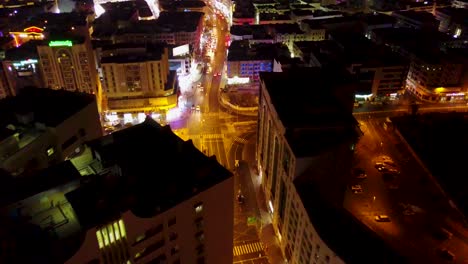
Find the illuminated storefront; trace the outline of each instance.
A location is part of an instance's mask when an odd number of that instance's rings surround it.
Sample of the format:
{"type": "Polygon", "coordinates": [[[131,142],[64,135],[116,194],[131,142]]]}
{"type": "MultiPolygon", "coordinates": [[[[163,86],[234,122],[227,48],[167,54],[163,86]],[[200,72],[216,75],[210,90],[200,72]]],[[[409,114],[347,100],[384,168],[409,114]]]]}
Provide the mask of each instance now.
{"type": "Polygon", "coordinates": [[[21,45],[30,40],[42,40],[44,39],[44,35],[43,33],[44,29],[39,27],[33,26],[24,29],[23,31],[19,32],[10,32],[10,35],[14,38],[15,42],[15,46],[17,47],[21,45]]]}

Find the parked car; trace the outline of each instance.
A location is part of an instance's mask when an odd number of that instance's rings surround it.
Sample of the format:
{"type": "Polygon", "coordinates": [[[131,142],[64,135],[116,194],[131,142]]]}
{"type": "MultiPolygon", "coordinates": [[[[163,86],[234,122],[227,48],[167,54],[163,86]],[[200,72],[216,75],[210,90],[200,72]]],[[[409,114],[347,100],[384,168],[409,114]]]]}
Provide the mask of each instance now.
{"type": "Polygon", "coordinates": [[[381,222],[390,222],[390,220],[389,216],[385,215],[376,215],[374,219],[376,220],[374,221],[381,222]]]}
{"type": "Polygon", "coordinates": [[[448,261],[454,261],[455,259],[455,254],[448,250],[449,249],[444,248],[442,249],[440,249],[439,252],[440,257],[448,261]]]}
{"type": "Polygon", "coordinates": [[[351,185],[351,190],[354,194],[358,194],[363,192],[361,185],[353,185],[352,187],[351,185]]]}
{"type": "Polygon", "coordinates": [[[433,235],[436,239],[441,240],[447,240],[452,238],[453,234],[444,228],[438,228],[433,231],[433,235]]]}
{"type": "Polygon", "coordinates": [[[365,171],[361,168],[355,168],[353,172],[353,175],[357,178],[362,179],[367,178],[367,175],[365,171]]]}

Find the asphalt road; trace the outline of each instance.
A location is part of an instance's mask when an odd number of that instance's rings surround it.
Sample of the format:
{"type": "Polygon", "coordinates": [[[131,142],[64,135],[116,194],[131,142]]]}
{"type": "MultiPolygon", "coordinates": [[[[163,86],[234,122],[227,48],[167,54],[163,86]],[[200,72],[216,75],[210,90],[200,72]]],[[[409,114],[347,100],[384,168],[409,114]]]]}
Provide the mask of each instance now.
{"type": "Polygon", "coordinates": [[[222,19],[217,19],[215,24],[218,40],[213,59],[210,63],[212,70],[209,74],[205,74],[200,81],[202,89],[196,90],[192,99],[195,105],[200,105],[200,111],[192,111],[191,115],[184,121],[183,126],[187,132],[187,137],[193,141],[194,145],[208,156],[216,156],[217,160],[228,169],[234,171],[235,196],[240,189],[246,200],[241,204],[236,202],[234,216],[234,246],[233,251],[234,263],[253,264],[264,264],[268,263],[263,246],[259,238],[257,231],[259,212],[256,202],[254,189],[249,172],[248,162],[243,160],[244,148],[250,138],[254,136],[256,131],[256,117],[240,116],[220,106],[219,99],[221,77],[217,73],[222,73],[226,57],[225,36],[227,32],[221,30],[228,27],[222,19]],[[237,162],[240,166],[235,168],[237,162]]]}
{"type": "Polygon", "coordinates": [[[383,126],[384,118],[370,118],[363,116],[357,118],[364,134],[356,147],[355,166],[364,169],[368,175],[367,179],[353,179],[350,185],[359,184],[363,187],[363,194],[354,194],[348,191],[345,200],[345,207],[392,246],[400,251],[416,263],[444,263],[437,251],[442,248],[447,248],[456,255],[456,263],[466,263],[468,248],[466,237],[460,232],[454,232],[454,238],[442,241],[435,238],[434,232],[441,228],[451,229],[444,222],[446,217],[456,216],[456,212],[450,207],[447,200],[413,157],[404,144],[396,135],[392,129],[385,130],[383,126]],[[375,162],[381,162],[381,156],[388,156],[395,162],[401,173],[391,180],[385,180],[375,167],[375,162]],[[373,217],[380,214],[388,215],[392,222],[376,222],[373,217]],[[411,206],[416,212],[410,215],[404,210],[411,206]]]}

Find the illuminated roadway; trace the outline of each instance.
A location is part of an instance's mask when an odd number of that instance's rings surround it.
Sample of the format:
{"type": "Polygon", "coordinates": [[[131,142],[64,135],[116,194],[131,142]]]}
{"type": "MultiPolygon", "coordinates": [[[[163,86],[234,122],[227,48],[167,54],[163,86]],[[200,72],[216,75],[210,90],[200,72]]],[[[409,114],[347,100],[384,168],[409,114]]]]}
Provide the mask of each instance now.
{"type": "MultiPolygon", "coordinates": [[[[231,114],[232,111],[221,106],[219,100],[220,87],[222,75],[226,60],[226,54],[225,37],[228,32],[225,20],[217,17],[214,24],[215,28],[211,29],[217,36],[216,46],[213,50],[214,54],[209,64],[212,69],[210,73],[204,75],[200,81],[202,89],[198,88],[193,97],[194,106],[200,105],[200,110],[195,109],[186,121],[186,137],[192,140],[195,146],[209,156],[215,156],[218,161],[227,168],[234,172],[235,196],[240,189],[246,200],[243,204],[235,203],[234,222],[234,244],[233,253],[234,263],[251,264],[264,264],[268,263],[264,248],[258,236],[259,213],[252,182],[250,176],[249,164],[254,164],[253,160],[248,162],[244,160],[244,149],[247,144],[255,144],[256,123],[257,117],[242,116],[237,114],[231,114]],[[235,168],[238,162],[239,167],[235,168]]],[[[207,16],[214,11],[210,8],[207,16]]]]}
{"type": "Polygon", "coordinates": [[[382,113],[374,115],[355,115],[360,124],[363,135],[356,146],[355,167],[364,169],[369,177],[365,179],[353,179],[350,185],[360,184],[364,192],[356,195],[347,190],[344,204],[347,209],[395,248],[401,251],[406,256],[410,256],[411,263],[444,263],[443,259],[439,256],[438,249],[447,248],[456,255],[456,263],[467,263],[468,259],[465,252],[468,252],[468,232],[459,229],[455,226],[448,225],[446,221],[456,221],[458,214],[448,203],[436,184],[411,155],[406,146],[398,137],[391,127],[386,130],[383,125],[386,118],[382,113]],[[382,162],[381,156],[390,157],[396,164],[401,173],[392,180],[384,179],[381,174],[374,166],[376,162],[382,162]],[[439,228],[445,228],[454,234],[453,238],[443,241],[437,240],[433,234],[439,228]],[[373,217],[380,214],[389,215],[391,222],[376,222],[373,217]],[[404,210],[409,207],[413,207],[416,212],[409,214],[404,210]]]}

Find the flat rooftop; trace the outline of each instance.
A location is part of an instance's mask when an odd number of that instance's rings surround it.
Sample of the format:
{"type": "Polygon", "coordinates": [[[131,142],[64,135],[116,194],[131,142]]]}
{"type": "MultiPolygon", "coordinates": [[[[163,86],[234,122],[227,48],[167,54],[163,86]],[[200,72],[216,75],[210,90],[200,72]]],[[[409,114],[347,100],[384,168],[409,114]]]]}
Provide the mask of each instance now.
{"type": "Polygon", "coordinates": [[[36,122],[42,123],[49,127],[54,127],[58,125],[68,118],[95,101],[94,95],[84,94],[86,93],[71,92],[63,90],[55,90],[44,88],[37,88],[32,87],[22,89],[18,95],[0,100],[0,113],[3,113],[0,117],[0,126],[4,127],[9,124],[18,124],[17,115],[33,113],[33,120],[36,122]],[[60,108],[60,112],[56,110],[60,108]]]}
{"type": "MultiPolygon", "coordinates": [[[[0,242],[13,242],[24,247],[13,247],[5,263],[35,263],[39,260],[43,263],[63,263],[80,249],[88,229],[113,221],[121,216],[121,213],[130,210],[138,217],[146,218],[155,216],[171,208],[219,183],[231,178],[232,174],[217,162],[214,157],[208,157],[195,148],[191,141],[184,141],[175,135],[168,126],[162,127],[150,118],[143,123],[114,133],[88,143],[87,151],[83,152],[84,158],[76,157],[79,161],[69,161],[59,164],[56,169],[48,169],[46,175],[33,178],[18,192],[0,192],[2,205],[14,202],[8,209],[6,214],[0,215],[0,233],[0,242]],[[77,164],[84,168],[85,162],[94,163],[98,162],[104,167],[112,170],[99,170],[99,174],[80,175],[72,163],[77,164]],[[23,206],[20,202],[23,197],[29,197],[28,203],[23,206]],[[120,168],[120,174],[111,169],[115,164],[120,168]],[[24,248],[28,249],[28,254],[24,254],[24,248]],[[40,211],[32,216],[27,214],[40,211]]],[[[0,187],[1,189],[11,186],[21,187],[17,184],[13,186],[10,182],[0,187]]],[[[0,170],[0,180],[6,178],[0,170]]],[[[5,260],[0,253],[0,261],[5,260]]]]}
{"type": "Polygon", "coordinates": [[[330,35],[339,45],[343,47],[343,54],[346,61],[353,63],[362,63],[366,66],[372,67],[387,66],[397,66],[409,64],[409,61],[407,61],[400,55],[394,52],[389,48],[383,45],[379,45],[366,38],[362,34],[343,32],[335,32],[330,35]]]}
{"type": "Polygon", "coordinates": [[[309,156],[336,142],[335,134],[347,134],[352,135],[356,121],[352,115],[352,108],[347,105],[352,104],[355,80],[343,69],[325,68],[300,68],[285,72],[261,72],[260,77],[265,86],[280,120],[286,129],[286,138],[297,156],[309,156]],[[325,136],[330,140],[316,141],[314,135],[325,136]]]}
{"type": "Polygon", "coordinates": [[[197,149],[190,140],[184,141],[174,134],[168,126],[162,127],[152,119],[148,118],[143,123],[114,133],[92,142],[89,145],[100,157],[105,167],[115,164],[121,168],[123,177],[112,191],[117,196],[101,194],[98,190],[105,187],[105,182],[85,186],[67,195],[76,211],[81,223],[89,227],[95,226],[118,212],[130,210],[139,217],[152,217],[213,186],[232,177],[231,173],[217,162],[216,158],[206,156],[197,149]],[[105,212],[99,208],[101,201],[110,205],[105,212]],[[130,203],[124,203],[130,196],[134,202],[130,203]],[[151,151],[151,155],[147,155],[145,149],[158,151],[151,151]]]}
{"type": "Polygon", "coordinates": [[[289,50],[285,45],[277,43],[272,44],[268,43],[261,43],[251,44],[247,41],[233,41],[230,46],[227,60],[230,61],[267,60],[273,61],[273,59],[285,56],[290,58],[289,50]]]}

